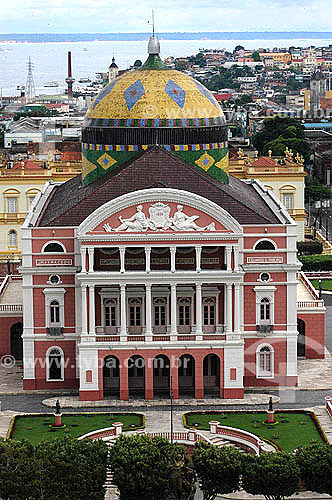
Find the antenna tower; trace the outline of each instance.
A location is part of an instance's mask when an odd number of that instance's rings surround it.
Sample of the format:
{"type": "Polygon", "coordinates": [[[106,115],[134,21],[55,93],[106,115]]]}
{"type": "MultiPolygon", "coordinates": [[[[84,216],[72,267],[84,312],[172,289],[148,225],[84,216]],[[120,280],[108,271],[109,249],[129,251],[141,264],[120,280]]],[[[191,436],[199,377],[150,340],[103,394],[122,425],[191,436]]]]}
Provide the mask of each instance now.
{"type": "Polygon", "coordinates": [[[26,97],[28,100],[32,100],[35,96],[35,87],[32,70],[34,65],[31,61],[31,59],[29,55],[29,60],[27,64],[28,74],[27,73],[26,88],[26,97]]]}

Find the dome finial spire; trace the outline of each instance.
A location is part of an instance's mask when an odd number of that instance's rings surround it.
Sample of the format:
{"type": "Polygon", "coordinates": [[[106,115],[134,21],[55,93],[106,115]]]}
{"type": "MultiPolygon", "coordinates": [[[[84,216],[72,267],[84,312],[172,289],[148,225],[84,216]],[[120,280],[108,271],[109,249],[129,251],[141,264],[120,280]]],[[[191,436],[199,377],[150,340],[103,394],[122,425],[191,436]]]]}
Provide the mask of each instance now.
{"type": "Polygon", "coordinates": [[[159,55],[160,51],[160,43],[158,38],[155,34],[155,25],[154,16],[154,12],[152,9],[152,35],[149,40],[148,47],[148,54],[155,55],[159,55]]]}

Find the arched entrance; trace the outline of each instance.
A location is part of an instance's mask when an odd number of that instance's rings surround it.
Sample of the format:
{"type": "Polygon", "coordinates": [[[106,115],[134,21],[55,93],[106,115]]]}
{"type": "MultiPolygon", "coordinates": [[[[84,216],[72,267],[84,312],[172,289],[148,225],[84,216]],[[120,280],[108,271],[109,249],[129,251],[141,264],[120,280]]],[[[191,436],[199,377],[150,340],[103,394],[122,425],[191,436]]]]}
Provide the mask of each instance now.
{"type": "Polygon", "coordinates": [[[145,394],[145,361],[143,357],[135,355],[129,359],[128,364],[128,379],[129,397],[134,397],[136,396],[144,398],[145,394]]]}
{"type": "Polygon", "coordinates": [[[153,361],[153,377],[154,397],[158,396],[161,397],[169,397],[170,389],[170,362],[168,357],[164,355],[158,355],[153,361]]]}
{"type": "Polygon", "coordinates": [[[108,356],[104,359],[103,366],[103,388],[104,396],[114,396],[119,397],[120,389],[120,376],[119,361],[117,357],[113,356],[108,356]]]}
{"type": "Polygon", "coordinates": [[[220,360],[218,356],[214,354],[209,354],[204,358],[203,363],[203,369],[204,391],[204,395],[212,395],[219,396],[220,392],[220,360]]]}
{"type": "Polygon", "coordinates": [[[179,390],[179,395],[184,395],[188,396],[195,397],[195,360],[191,355],[185,354],[179,358],[178,378],[179,390]]]}
{"type": "Polygon", "coordinates": [[[297,343],[297,356],[300,357],[305,357],[305,321],[299,318],[297,320],[297,328],[298,332],[297,343]]]}
{"type": "Polygon", "coordinates": [[[22,337],[23,331],[23,323],[19,322],[14,324],[13,324],[10,331],[11,337],[11,355],[17,360],[22,360],[23,358],[23,341],[22,337]]]}

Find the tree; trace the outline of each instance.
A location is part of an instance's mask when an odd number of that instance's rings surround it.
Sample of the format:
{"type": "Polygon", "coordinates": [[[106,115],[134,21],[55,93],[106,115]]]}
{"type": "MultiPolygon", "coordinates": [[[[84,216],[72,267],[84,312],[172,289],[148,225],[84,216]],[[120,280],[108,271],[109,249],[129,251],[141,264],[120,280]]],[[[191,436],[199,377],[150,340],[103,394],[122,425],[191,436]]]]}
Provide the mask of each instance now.
{"type": "Polygon", "coordinates": [[[201,67],[205,67],[207,64],[203,53],[201,52],[200,52],[194,56],[190,56],[189,58],[189,62],[193,64],[199,65],[201,67]]]}
{"type": "Polygon", "coordinates": [[[234,52],[239,52],[241,50],[245,50],[243,46],[239,45],[238,45],[234,48],[234,52]]]}
{"type": "Polygon", "coordinates": [[[234,492],[239,489],[239,484],[242,467],[242,461],[240,452],[236,449],[232,447],[226,448],[219,448],[204,441],[199,441],[195,446],[192,458],[202,492],[204,500],[214,500],[218,494],[222,495],[234,492]]]}
{"type": "Polygon", "coordinates": [[[135,60],[134,65],[135,68],[141,67],[142,65],[142,61],[140,59],[136,59],[138,60],[135,60]]]}
{"type": "Polygon", "coordinates": [[[291,454],[284,452],[278,452],[274,453],[269,453],[256,456],[249,455],[245,457],[245,462],[243,467],[242,484],[243,489],[248,493],[255,495],[264,495],[267,500],[281,500],[299,491],[300,470],[297,464],[295,457],[291,454]]]}
{"type": "Polygon", "coordinates": [[[29,496],[29,490],[28,486],[33,477],[33,469],[30,460],[33,453],[33,446],[26,441],[20,441],[10,440],[6,441],[0,440],[0,498],[4,500],[26,500],[29,496]]]}
{"type": "Polygon", "coordinates": [[[297,450],[295,457],[300,470],[301,480],[307,490],[319,493],[326,493],[330,495],[332,494],[332,477],[331,473],[332,465],[332,451],[331,446],[314,444],[297,450]]]}
{"type": "Polygon", "coordinates": [[[104,500],[107,462],[107,445],[101,441],[79,441],[68,439],[56,439],[50,442],[41,442],[36,447],[30,462],[34,468],[34,474],[33,479],[29,485],[30,494],[29,498],[36,500],[71,500],[81,498],[88,500],[104,500]]]}
{"type": "Polygon", "coordinates": [[[255,51],[253,52],[251,58],[252,56],[253,61],[258,62],[260,62],[261,61],[260,56],[258,51],[255,51]]]}
{"type": "Polygon", "coordinates": [[[308,159],[310,151],[309,143],[305,139],[304,132],[304,128],[300,122],[294,118],[277,116],[272,118],[266,118],[263,123],[263,127],[261,131],[255,134],[252,139],[254,145],[260,154],[266,154],[270,148],[275,155],[283,155],[286,147],[293,150],[294,154],[298,153],[303,155],[305,159],[308,159]]]}
{"type": "Polygon", "coordinates": [[[309,202],[309,196],[311,201],[317,201],[324,200],[332,198],[332,194],[330,189],[326,186],[320,183],[320,181],[316,179],[311,176],[307,176],[305,179],[305,194],[306,202],[309,202]]]}
{"type": "Polygon", "coordinates": [[[180,445],[172,444],[167,440],[159,437],[153,438],[144,435],[126,437],[120,436],[112,448],[110,459],[110,465],[113,472],[113,481],[120,490],[121,500],[143,499],[148,500],[174,500],[181,498],[192,500],[195,493],[195,474],[189,462],[188,456],[180,445]]]}

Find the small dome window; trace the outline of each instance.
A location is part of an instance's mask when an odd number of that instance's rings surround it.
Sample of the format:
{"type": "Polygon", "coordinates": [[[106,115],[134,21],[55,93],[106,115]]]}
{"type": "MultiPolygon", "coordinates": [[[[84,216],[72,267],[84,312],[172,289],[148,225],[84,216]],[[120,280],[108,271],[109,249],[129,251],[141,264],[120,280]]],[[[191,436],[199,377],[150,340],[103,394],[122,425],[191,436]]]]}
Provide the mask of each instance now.
{"type": "Polygon", "coordinates": [[[43,253],[63,253],[65,252],[65,248],[60,243],[56,242],[51,242],[47,244],[46,245],[43,249],[43,253]]]}
{"type": "Polygon", "coordinates": [[[276,248],[273,242],[269,240],[262,240],[257,243],[256,244],[254,249],[257,250],[266,250],[270,251],[271,250],[275,250],[276,248]]]}

